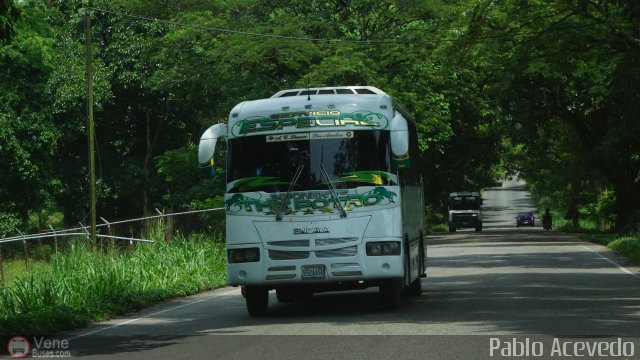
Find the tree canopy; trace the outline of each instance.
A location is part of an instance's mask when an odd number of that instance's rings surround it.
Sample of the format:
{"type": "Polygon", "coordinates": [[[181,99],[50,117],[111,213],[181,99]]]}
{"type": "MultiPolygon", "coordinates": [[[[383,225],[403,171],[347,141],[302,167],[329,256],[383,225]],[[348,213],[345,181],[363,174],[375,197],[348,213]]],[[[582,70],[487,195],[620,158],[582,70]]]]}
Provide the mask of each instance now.
{"type": "Polygon", "coordinates": [[[92,20],[98,184],[98,214],[110,219],[138,216],[157,208],[183,209],[219,205],[224,187],[223,161],[216,180],[199,179],[194,145],[208,125],[225,120],[231,107],[242,101],[267,97],[281,89],[307,86],[376,85],[401,101],[417,120],[422,168],[430,221],[440,221],[450,191],[477,191],[508,175],[526,178],[540,205],[560,209],[572,215],[597,218],[621,230],[631,230],[640,220],[640,5],[633,1],[523,1],[361,0],[259,1],[177,0],[93,1],[93,8],[84,9],[82,1],[2,0],[0,8],[0,156],[0,236],[42,209],[60,209],[68,225],[85,219],[89,210],[84,30],[85,9],[92,20]]]}

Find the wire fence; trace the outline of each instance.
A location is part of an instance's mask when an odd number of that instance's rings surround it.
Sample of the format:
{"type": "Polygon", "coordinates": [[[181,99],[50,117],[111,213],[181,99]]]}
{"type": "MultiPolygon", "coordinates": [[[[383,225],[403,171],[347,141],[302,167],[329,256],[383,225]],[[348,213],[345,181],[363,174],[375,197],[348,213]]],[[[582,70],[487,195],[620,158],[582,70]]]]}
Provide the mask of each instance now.
{"type": "Polygon", "coordinates": [[[90,227],[80,224],[77,228],[55,229],[49,224],[49,230],[33,234],[23,234],[16,228],[16,235],[0,239],[0,285],[9,285],[17,278],[23,275],[28,274],[36,268],[46,267],[55,255],[67,252],[76,245],[83,245],[88,248],[108,254],[119,254],[123,252],[133,252],[138,244],[159,241],[170,242],[177,238],[188,238],[195,235],[211,237],[213,239],[223,239],[225,223],[225,217],[224,208],[209,209],[176,213],[163,213],[156,209],[157,215],[125,220],[113,221],[100,217],[96,229],[96,243],[91,243],[90,227]]]}

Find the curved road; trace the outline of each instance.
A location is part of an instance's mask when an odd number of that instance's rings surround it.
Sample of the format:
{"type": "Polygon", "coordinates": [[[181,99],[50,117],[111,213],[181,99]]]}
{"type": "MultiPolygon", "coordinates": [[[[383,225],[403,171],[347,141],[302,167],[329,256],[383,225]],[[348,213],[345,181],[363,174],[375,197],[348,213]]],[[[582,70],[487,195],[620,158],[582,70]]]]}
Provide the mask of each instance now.
{"type": "Polygon", "coordinates": [[[554,231],[546,232],[539,228],[516,228],[514,217],[517,211],[535,209],[524,184],[512,181],[484,192],[484,232],[466,230],[429,237],[428,276],[423,282],[423,296],[403,299],[399,309],[391,312],[381,309],[375,289],[354,292],[317,294],[309,303],[278,304],[272,292],[268,317],[250,318],[238,289],[226,288],[168,302],[125,318],[111,320],[65,336],[70,342],[71,354],[96,358],[128,358],[155,359],[159,358],[308,359],[371,359],[375,358],[432,359],[489,358],[490,337],[523,339],[529,335],[548,342],[557,337],[635,336],[635,355],[640,354],[640,275],[638,268],[626,265],[625,260],[604,247],[580,241],[573,236],[554,231]],[[428,335],[424,336],[366,336],[362,335],[428,335]]]}

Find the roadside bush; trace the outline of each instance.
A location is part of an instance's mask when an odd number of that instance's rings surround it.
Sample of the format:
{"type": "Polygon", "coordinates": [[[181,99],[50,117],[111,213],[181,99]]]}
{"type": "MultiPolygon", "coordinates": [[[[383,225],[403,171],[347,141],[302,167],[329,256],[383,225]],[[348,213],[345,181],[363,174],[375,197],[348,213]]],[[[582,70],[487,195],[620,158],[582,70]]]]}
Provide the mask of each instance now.
{"type": "Polygon", "coordinates": [[[608,244],[609,248],[627,257],[635,263],[640,264],[640,236],[635,236],[633,237],[621,237],[614,240],[608,244]]]}
{"type": "Polygon", "coordinates": [[[0,338],[18,334],[49,334],[86,325],[91,322],[147,306],[152,303],[173,297],[193,294],[197,292],[222,286],[226,283],[226,256],[223,242],[199,236],[193,236],[188,239],[178,236],[171,242],[159,241],[155,243],[138,245],[134,253],[114,251],[109,252],[93,251],[86,243],[76,242],[67,252],[52,255],[50,266],[35,269],[28,274],[15,279],[10,287],[0,287],[0,338]]]}

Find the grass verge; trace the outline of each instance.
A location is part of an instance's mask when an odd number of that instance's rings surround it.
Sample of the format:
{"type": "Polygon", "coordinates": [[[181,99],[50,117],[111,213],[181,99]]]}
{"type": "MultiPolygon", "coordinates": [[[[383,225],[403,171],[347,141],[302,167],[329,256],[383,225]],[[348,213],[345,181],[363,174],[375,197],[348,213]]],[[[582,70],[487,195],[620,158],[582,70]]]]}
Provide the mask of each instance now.
{"type": "Polygon", "coordinates": [[[626,257],[635,265],[640,265],[640,234],[632,236],[623,236],[619,237],[612,234],[602,233],[584,233],[579,236],[585,240],[606,246],[620,255],[626,257]]]}
{"type": "Polygon", "coordinates": [[[635,265],[640,265],[640,234],[633,236],[621,236],[619,237],[612,234],[599,234],[592,233],[588,234],[581,234],[581,238],[591,242],[600,244],[606,246],[620,255],[626,257],[635,265]]]}
{"type": "Polygon", "coordinates": [[[640,264],[640,236],[636,236],[634,237],[620,237],[610,242],[607,246],[622,255],[628,258],[635,264],[640,264]]]}
{"type": "Polygon", "coordinates": [[[629,259],[634,265],[640,265],[640,232],[633,235],[618,236],[612,233],[600,231],[594,224],[588,222],[584,223],[581,220],[579,229],[574,229],[569,223],[562,223],[559,227],[563,232],[576,233],[584,240],[606,246],[620,255],[629,259]]]}
{"type": "Polygon", "coordinates": [[[84,326],[93,321],[103,320],[115,315],[142,308],[159,301],[224,286],[226,282],[226,256],[223,242],[199,237],[192,237],[188,239],[178,238],[169,243],[161,242],[139,245],[133,253],[93,251],[80,243],[74,244],[68,252],[52,256],[50,267],[39,268],[15,279],[10,287],[0,286],[0,339],[16,335],[45,335],[84,326]]]}

